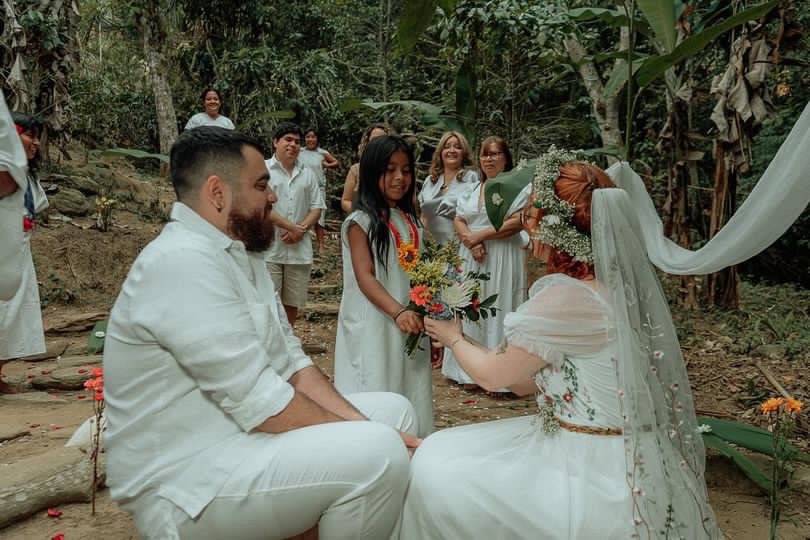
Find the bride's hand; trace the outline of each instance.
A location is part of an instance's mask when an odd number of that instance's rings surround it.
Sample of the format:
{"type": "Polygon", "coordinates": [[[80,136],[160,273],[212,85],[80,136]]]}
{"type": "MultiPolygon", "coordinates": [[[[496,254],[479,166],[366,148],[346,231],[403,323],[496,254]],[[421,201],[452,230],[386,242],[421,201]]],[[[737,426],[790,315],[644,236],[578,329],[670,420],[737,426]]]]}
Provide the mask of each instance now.
{"type": "Polygon", "coordinates": [[[424,321],[426,333],[431,337],[433,341],[438,341],[444,346],[448,346],[462,336],[461,323],[460,319],[450,320],[437,320],[426,317],[424,321]]]}

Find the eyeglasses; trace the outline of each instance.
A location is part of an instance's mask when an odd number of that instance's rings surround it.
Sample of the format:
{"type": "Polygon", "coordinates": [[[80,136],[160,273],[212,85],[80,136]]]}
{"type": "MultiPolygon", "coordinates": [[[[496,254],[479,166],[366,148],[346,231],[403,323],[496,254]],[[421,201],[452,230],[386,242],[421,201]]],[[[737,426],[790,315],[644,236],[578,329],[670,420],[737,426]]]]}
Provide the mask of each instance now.
{"type": "Polygon", "coordinates": [[[499,158],[504,155],[504,152],[493,152],[495,153],[491,153],[481,154],[480,157],[481,160],[495,160],[499,158]]]}

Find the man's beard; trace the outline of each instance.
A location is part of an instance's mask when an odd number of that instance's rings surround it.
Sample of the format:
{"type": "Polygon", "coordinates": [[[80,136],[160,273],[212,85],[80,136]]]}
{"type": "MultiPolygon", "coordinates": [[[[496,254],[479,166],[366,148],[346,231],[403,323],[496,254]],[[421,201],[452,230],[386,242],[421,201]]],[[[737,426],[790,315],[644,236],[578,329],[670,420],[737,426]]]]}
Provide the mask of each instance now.
{"type": "Polygon", "coordinates": [[[268,219],[271,209],[269,206],[264,210],[258,210],[254,214],[246,216],[232,210],[228,218],[228,228],[235,238],[243,242],[247,251],[256,252],[266,251],[270,246],[274,237],[274,226],[268,219]]]}

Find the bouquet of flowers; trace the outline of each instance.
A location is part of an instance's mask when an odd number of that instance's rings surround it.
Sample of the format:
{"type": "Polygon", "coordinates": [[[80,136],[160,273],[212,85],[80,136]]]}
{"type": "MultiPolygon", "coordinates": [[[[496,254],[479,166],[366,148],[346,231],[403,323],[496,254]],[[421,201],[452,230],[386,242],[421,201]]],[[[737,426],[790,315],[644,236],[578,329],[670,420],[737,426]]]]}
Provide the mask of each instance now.
{"type": "MultiPolygon", "coordinates": [[[[497,309],[494,305],[497,298],[497,293],[481,300],[481,281],[489,281],[489,275],[485,273],[470,272],[462,273],[462,260],[458,254],[459,248],[457,242],[450,242],[442,246],[427,242],[421,255],[417,252],[409,253],[399,257],[399,262],[410,278],[410,287],[408,309],[425,316],[436,319],[449,320],[455,318],[474,321],[496,315],[497,309]]],[[[413,354],[425,334],[409,335],[404,348],[409,355],[413,354]]]]}

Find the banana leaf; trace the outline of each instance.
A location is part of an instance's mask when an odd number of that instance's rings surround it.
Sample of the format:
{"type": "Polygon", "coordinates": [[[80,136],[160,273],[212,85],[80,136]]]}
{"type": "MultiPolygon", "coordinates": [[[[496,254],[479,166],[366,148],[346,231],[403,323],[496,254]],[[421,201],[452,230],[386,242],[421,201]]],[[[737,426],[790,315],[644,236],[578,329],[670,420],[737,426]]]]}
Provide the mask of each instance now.
{"type": "Polygon", "coordinates": [[[738,466],[745,475],[767,493],[771,493],[771,479],[767,474],[758,468],[756,464],[738,450],[719,437],[711,433],[703,433],[703,439],[707,447],[712,448],[729,458],[738,466]]]}
{"type": "Polygon", "coordinates": [[[87,348],[88,353],[93,354],[100,354],[103,350],[107,327],[107,320],[98,321],[94,326],[88,337],[87,348]]]}
{"type": "Polygon", "coordinates": [[[484,186],[486,211],[494,229],[499,230],[507,216],[508,211],[512,203],[521,191],[532,181],[537,160],[533,159],[510,171],[502,173],[486,182],[484,186]]]}

